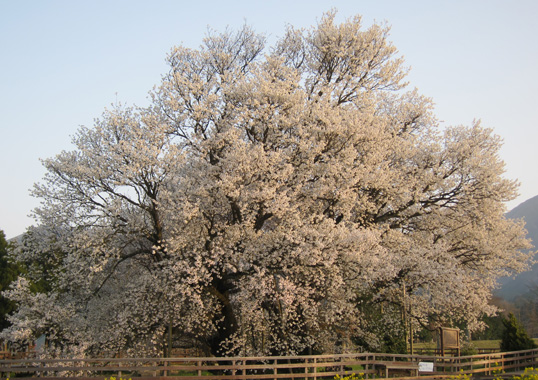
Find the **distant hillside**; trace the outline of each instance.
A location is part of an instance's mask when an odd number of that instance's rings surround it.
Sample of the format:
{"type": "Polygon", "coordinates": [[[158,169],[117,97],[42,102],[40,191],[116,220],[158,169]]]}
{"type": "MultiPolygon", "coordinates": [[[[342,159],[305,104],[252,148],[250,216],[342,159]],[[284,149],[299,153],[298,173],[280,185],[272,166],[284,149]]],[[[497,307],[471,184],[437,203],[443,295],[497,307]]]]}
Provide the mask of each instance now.
{"type": "MultiPolygon", "coordinates": [[[[501,288],[494,293],[508,301],[512,301],[517,297],[527,293],[530,287],[534,286],[538,286],[538,264],[535,264],[530,271],[522,273],[514,278],[505,278],[500,280],[501,288]]],[[[534,245],[538,248],[538,196],[536,196],[522,203],[506,214],[507,218],[518,219],[524,219],[528,233],[527,237],[531,239],[534,245]]]]}
{"type": "Polygon", "coordinates": [[[8,243],[21,243],[22,241],[22,237],[23,239],[24,234],[21,234],[17,236],[12,238],[8,239],[8,243]]]}

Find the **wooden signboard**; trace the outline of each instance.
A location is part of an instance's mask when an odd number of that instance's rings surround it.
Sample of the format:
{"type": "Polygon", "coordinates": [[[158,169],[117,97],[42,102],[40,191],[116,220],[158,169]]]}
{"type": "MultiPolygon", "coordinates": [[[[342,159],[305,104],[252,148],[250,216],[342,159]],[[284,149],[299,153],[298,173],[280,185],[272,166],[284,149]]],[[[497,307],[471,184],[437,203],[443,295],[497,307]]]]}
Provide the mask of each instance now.
{"type": "Polygon", "coordinates": [[[438,349],[439,349],[441,353],[441,357],[445,355],[445,350],[457,350],[457,356],[460,356],[460,335],[459,337],[460,329],[441,327],[439,329],[438,349]]]}

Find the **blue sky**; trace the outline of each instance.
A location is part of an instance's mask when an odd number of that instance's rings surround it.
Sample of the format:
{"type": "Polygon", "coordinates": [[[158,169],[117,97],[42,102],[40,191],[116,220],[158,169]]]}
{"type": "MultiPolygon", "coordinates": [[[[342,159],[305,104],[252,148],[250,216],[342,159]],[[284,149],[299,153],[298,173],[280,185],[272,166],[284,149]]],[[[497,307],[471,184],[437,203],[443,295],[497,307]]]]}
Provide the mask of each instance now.
{"type": "Polygon", "coordinates": [[[509,0],[503,1],[486,0],[420,1],[404,0],[304,1],[170,1],[166,0],[134,1],[0,0],[0,171],[3,179],[0,188],[0,226],[9,239],[23,232],[34,221],[28,216],[39,201],[29,196],[29,189],[42,178],[44,171],[39,160],[71,149],[70,138],[80,125],[90,126],[105,108],[116,101],[143,106],[148,104],[147,94],[166,71],[165,58],[172,46],[181,44],[196,49],[209,28],[220,31],[227,27],[237,28],[246,22],[273,41],[283,33],[286,24],[302,27],[313,26],[325,11],[335,7],[341,20],[360,13],[365,25],[385,21],[392,26],[391,39],[412,70],[408,78],[411,87],[417,87],[422,94],[433,98],[442,125],[470,125],[474,119],[479,119],[504,139],[501,157],[506,163],[506,177],[521,181],[520,197],[509,204],[509,209],[538,194],[538,174],[536,170],[538,133],[538,26],[535,21],[538,10],[538,1],[509,0]]]}

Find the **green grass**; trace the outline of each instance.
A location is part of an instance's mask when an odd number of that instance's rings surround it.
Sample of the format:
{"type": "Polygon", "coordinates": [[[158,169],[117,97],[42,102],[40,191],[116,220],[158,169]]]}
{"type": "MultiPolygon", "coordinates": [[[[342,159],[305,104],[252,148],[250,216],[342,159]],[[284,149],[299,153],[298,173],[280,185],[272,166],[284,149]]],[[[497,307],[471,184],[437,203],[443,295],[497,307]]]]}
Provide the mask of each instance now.
{"type": "MultiPolygon", "coordinates": [[[[480,349],[499,349],[501,340],[475,340],[471,342],[475,348],[480,349]]],[[[415,343],[414,346],[415,348],[426,349],[434,349],[437,347],[435,342],[428,342],[424,343],[415,343]]],[[[538,346],[538,339],[534,339],[535,342],[538,346]]]]}
{"type": "Polygon", "coordinates": [[[476,348],[491,349],[499,349],[500,347],[500,340],[475,340],[477,341],[472,341],[472,343],[476,348]]]}
{"type": "MultiPolygon", "coordinates": [[[[476,341],[472,341],[473,346],[477,348],[478,349],[499,349],[500,347],[500,340],[474,340],[476,341]]],[[[424,349],[433,349],[437,348],[436,342],[427,342],[423,343],[415,343],[414,346],[415,348],[424,349]]]]}

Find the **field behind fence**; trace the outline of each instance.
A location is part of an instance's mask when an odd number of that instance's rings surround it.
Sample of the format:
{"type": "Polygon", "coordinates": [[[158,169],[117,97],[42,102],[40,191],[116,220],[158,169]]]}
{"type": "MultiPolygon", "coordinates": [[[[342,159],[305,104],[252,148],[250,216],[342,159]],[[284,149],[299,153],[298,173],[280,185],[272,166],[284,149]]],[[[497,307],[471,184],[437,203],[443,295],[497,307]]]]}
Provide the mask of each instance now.
{"type": "Polygon", "coordinates": [[[333,379],[336,375],[343,376],[353,373],[364,374],[365,378],[405,377],[426,379],[430,378],[443,378],[463,373],[479,377],[492,376],[493,372],[518,373],[529,367],[535,367],[538,363],[538,349],[504,353],[492,353],[468,356],[454,357],[366,353],[333,355],[295,356],[286,357],[180,358],[115,358],[105,359],[22,359],[0,360],[0,378],[22,379],[39,377],[43,379],[74,378],[80,379],[129,378],[142,380],[148,379],[220,379],[333,379]]]}

